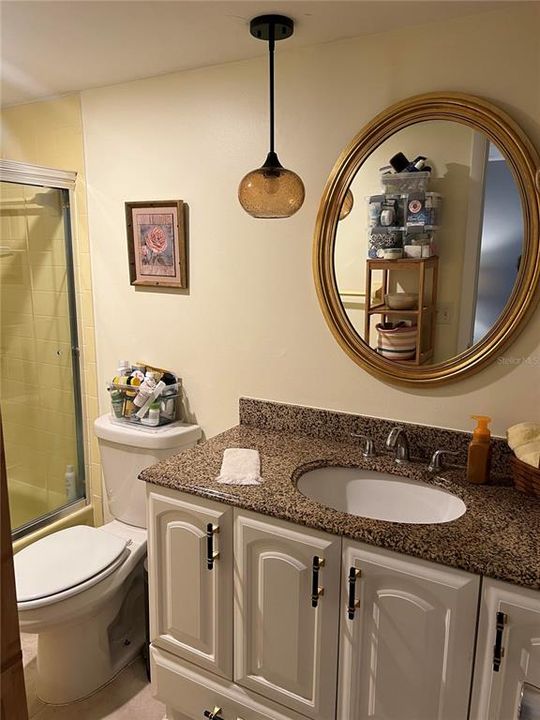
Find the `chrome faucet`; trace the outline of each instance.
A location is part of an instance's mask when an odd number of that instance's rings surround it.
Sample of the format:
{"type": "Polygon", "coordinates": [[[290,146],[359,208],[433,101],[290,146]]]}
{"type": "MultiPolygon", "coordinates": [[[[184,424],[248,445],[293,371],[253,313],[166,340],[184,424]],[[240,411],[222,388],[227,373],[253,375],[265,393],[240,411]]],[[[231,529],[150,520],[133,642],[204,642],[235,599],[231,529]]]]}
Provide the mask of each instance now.
{"type": "Polygon", "coordinates": [[[351,437],[362,439],[364,442],[362,452],[363,457],[368,458],[374,457],[376,454],[373,441],[370,437],[364,434],[354,433],[350,433],[351,437]]]}
{"type": "Polygon", "coordinates": [[[427,469],[431,472],[436,472],[441,471],[445,469],[446,465],[443,459],[444,456],[457,456],[461,453],[447,450],[436,450],[433,454],[430,462],[427,469]]]}
{"type": "Polygon", "coordinates": [[[401,427],[395,427],[390,432],[386,441],[386,447],[391,450],[395,450],[395,454],[394,458],[396,463],[402,464],[410,461],[410,456],[409,445],[405,430],[401,427]]]}

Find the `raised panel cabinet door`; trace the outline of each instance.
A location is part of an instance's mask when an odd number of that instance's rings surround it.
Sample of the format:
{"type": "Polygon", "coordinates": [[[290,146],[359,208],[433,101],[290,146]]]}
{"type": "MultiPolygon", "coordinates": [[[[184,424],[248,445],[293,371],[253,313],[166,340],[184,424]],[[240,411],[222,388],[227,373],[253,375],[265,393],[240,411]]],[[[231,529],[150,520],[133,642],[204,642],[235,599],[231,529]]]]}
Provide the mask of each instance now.
{"type": "Polygon", "coordinates": [[[350,541],[344,541],[341,616],[338,720],[467,720],[473,659],[479,587],[479,577],[460,571],[350,541]]]}
{"type": "Polygon", "coordinates": [[[341,538],[243,511],[235,511],[235,594],[235,680],[240,684],[311,718],[330,720],[335,718],[338,633],[338,612],[341,538]]]}
{"type": "Polygon", "coordinates": [[[540,717],[540,592],[485,578],[483,584],[473,689],[473,700],[471,720],[532,720],[540,717]]]}
{"type": "Polygon", "coordinates": [[[232,634],[233,620],[232,597],[232,508],[212,501],[178,492],[161,489],[148,491],[148,549],[149,573],[150,629],[151,643],[226,678],[232,678],[232,634]]]}

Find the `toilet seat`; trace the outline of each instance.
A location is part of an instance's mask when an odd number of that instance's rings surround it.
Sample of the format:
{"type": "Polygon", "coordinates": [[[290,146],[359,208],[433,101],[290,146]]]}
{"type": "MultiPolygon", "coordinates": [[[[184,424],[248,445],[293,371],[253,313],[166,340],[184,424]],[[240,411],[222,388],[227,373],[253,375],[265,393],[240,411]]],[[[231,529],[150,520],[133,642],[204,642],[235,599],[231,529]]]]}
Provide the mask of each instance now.
{"type": "Polygon", "coordinates": [[[98,583],[117,569],[126,559],[130,553],[128,539],[84,525],[63,529],[45,537],[17,553],[14,558],[14,565],[18,605],[19,609],[31,609],[54,603],[81,592],[98,583]]]}

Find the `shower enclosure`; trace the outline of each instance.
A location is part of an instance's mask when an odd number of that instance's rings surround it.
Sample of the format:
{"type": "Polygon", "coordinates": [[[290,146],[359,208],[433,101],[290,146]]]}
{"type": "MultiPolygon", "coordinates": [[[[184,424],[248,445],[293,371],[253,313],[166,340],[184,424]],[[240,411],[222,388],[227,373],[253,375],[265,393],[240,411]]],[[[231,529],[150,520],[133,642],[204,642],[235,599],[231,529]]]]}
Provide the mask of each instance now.
{"type": "Polygon", "coordinates": [[[60,188],[43,185],[29,173],[31,184],[13,181],[19,176],[2,171],[0,186],[0,305],[1,319],[0,342],[0,400],[12,528],[14,540],[37,529],[85,504],[84,452],[78,339],[70,210],[69,182],[62,182],[60,188]]]}

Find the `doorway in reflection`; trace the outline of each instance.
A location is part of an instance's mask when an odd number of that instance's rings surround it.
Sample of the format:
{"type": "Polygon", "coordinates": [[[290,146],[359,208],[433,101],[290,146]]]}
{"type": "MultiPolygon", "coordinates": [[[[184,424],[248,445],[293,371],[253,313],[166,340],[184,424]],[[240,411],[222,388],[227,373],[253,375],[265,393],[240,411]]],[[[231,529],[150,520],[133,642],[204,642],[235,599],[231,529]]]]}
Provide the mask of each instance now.
{"type": "Polygon", "coordinates": [[[523,224],[521,203],[514,179],[508,165],[496,146],[490,143],[487,155],[484,184],[484,201],[483,220],[476,300],[476,307],[473,338],[473,344],[481,340],[494,324],[504,308],[515,284],[522,251],[523,237],[523,224]]]}

